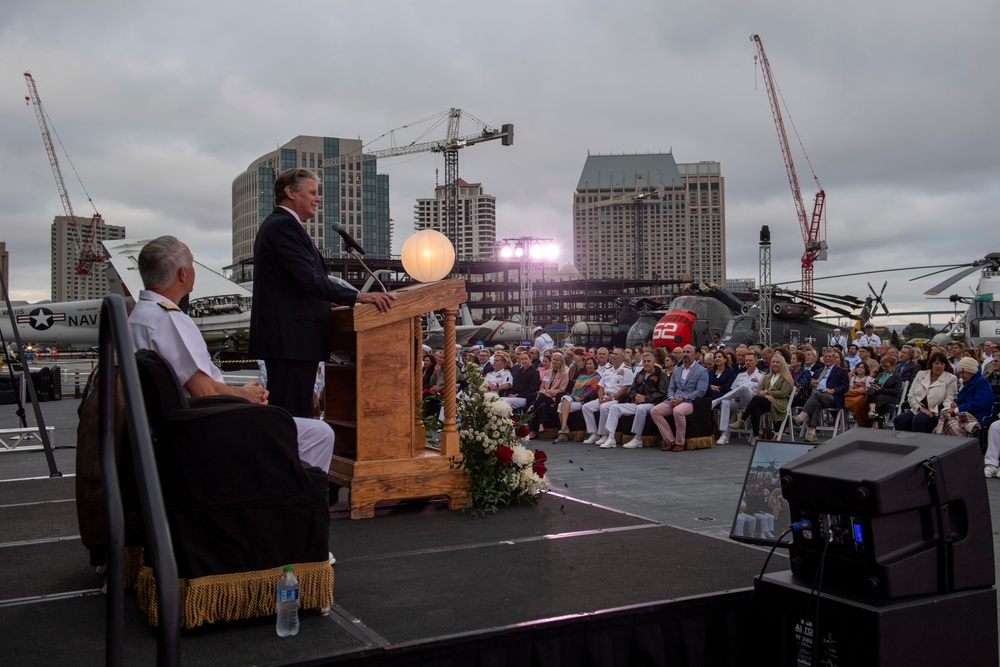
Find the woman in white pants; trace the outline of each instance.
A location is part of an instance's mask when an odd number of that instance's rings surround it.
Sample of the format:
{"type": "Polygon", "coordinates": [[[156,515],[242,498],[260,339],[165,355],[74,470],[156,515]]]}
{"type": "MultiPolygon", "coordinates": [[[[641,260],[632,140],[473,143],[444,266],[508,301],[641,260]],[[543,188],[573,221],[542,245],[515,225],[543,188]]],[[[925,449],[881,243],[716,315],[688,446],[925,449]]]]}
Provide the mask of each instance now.
{"type": "Polygon", "coordinates": [[[748,351],[745,356],[745,371],[737,375],[729,392],[712,401],[712,408],[721,407],[721,411],[719,423],[720,437],[716,444],[721,445],[727,444],[729,440],[729,420],[731,411],[735,408],[739,410],[744,409],[756,393],[760,381],[763,375],[756,367],[757,361],[756,354],[748,351]]]}

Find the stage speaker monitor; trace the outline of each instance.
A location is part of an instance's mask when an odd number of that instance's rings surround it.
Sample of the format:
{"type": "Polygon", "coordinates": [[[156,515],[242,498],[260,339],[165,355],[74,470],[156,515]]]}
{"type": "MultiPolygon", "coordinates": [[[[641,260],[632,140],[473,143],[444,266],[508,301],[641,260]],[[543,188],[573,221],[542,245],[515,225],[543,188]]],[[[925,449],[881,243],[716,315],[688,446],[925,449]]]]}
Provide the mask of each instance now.
{"type": "Polygon", "coordinates": [[[790,553],[792,574],[812,582],[825,552],[823,588],[865,592],[876,598],[890,599],[913,595],[936,594],[992,586],[995,582],[991,519],[979,444],[975,439],[917,433],[867,429],[853,429],[780,468],[781,493],[788,502],[792,521],[809,520],[811,528],[795,533],[790,553]]]}

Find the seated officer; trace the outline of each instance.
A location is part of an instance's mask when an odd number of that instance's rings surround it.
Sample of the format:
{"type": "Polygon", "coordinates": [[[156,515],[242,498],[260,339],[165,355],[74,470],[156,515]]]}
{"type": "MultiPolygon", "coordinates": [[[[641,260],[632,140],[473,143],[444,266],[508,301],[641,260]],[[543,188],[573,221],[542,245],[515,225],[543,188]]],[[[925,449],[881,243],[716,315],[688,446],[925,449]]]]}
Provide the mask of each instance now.
{"type": "MultiPolygon", "coordinates": [[[[251,382],[237,388],[225,385],[221,372],[211,361],[206,344],[195,324],[176,304],[193,290],[195,274],[192,254],[187,246],[172,236],[163,236],[147,243],[140,252],[138,259],[139,270],[145,289],[140,292],[138,301],[129,318],[129,328],[135,349],[152,349],[164,360],[189,396],[235,395],[254,403],[267,404],[268,392],[257,382],[251,382]]],[[[326,423],[318,420],[293,417],[297,432],[299,459],[308,464],[329,471],[334,443],[334,432],[326,423]]]]}

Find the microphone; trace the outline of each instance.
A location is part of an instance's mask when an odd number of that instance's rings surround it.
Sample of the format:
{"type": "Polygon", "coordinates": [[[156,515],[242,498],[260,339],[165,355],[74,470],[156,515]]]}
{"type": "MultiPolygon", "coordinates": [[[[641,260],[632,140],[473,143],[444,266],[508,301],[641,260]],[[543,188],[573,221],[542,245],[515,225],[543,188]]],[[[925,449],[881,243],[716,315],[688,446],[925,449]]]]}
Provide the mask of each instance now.
{"type": "Polygon", "coordinates": [[[340,235],[347,246],[357,252],[361,255],[365,255],[365,251],[361,245],[350,235],[343,225],[338,222],[333,222],[331,228],[340,235]]]}

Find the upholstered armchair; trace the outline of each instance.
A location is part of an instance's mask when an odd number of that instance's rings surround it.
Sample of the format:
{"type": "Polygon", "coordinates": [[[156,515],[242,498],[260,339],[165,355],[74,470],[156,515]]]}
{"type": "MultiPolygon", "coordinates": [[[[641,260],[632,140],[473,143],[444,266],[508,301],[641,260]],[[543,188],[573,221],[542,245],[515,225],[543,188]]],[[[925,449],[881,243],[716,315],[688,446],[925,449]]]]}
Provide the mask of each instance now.
{"type": "MultiPolygon", "coordinates": [[[[275,586],[284,565],[292,565],[300,585],[300,608],[329,608],[333,599],[333,573],[328,560],[329,511],[327,471],[301,463],[298,457],[295,425],[290,415],[281,408],[250,403],[240,398],[224,396],[188,399],[165,362],[154,352],[142,349],[136,356],[179,576],[182,627],[188,628],[217,621],[269,615],[275,613],[275,586]]],[[[138,577],[139,606],[148,614],[150,625],[157,625],[156,583],[147,551],[147,561],[138,577]]]]}

